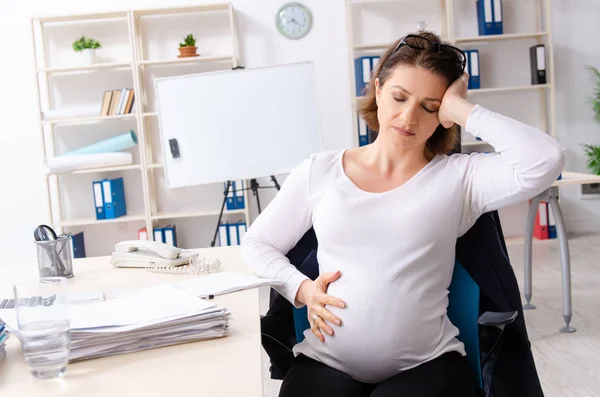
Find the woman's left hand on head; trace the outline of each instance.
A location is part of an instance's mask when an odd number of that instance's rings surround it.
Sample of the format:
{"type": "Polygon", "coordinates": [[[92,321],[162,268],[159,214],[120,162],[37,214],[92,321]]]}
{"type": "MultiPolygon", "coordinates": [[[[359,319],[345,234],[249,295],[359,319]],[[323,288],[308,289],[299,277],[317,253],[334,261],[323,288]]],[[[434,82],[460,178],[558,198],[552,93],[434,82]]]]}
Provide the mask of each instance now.
{"type": "Polygon", "coordinates": [[[456,80],[449,86],[444,95],[438,112],[438,116],[440,123],[445,128],[449,128],[453,126],[455,122],[455,119],[453,111],[453,107],[456,99],[466,99],[467,95],[467,91],[469,76],[465,71],[462,76],[456,80]]]}

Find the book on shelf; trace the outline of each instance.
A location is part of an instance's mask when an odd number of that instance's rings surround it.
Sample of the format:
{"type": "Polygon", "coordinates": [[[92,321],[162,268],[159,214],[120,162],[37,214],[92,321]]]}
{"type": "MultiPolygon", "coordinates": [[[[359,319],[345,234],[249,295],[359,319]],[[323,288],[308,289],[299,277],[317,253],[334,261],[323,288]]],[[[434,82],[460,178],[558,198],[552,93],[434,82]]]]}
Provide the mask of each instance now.
{"type": "Polygon", "coordinates": [[[134,99],[134,88],[121,88],[123,89],[106,90],[103,94],[101,109],[101,116],[121,115],[126,114],[130,114],[133,107],[134,99]]]}

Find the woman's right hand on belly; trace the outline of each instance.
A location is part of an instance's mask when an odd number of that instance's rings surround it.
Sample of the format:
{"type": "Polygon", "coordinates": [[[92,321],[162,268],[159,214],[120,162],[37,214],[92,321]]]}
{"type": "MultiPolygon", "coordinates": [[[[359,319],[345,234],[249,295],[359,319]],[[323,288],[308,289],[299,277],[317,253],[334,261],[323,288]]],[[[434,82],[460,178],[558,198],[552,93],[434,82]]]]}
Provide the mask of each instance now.
{"type": "Polygon", "coordinates": [[[333,336],[334,332],[332,328],[327,322],[341,326],[341,319],[333,314],[325,308],[325,305],[334,305],[341,308],[345,308],[345,303],[338,298],[326,294],[329,284],[337,280],[341,275],[340,271],[333,273],[324,273],[314,280],[306,280],[301,284],[297,294],[297,300],[307,306],[308,317],[312,333],[322,342],[324,342],[324,337],[321,331],[325,331],[328,335],[333,336]]]}

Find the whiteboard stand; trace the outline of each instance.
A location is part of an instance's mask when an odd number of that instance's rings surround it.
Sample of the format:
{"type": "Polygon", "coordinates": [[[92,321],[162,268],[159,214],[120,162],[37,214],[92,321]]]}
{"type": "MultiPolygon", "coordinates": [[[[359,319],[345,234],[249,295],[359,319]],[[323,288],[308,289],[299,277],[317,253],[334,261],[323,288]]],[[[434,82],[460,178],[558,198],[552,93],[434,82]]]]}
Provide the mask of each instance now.
{"type": "Polygon", "coordinates": [[[274,184],[274,186],[264,186],[264,187],[259,185],[256,179],[251,179],[250,182],[250,188],[253,192],[253,196],[255,196],[259,214],[262,212],[261,209],[260,201],[258,191],[258,189],[275,188],[279,191],[280,190],[280,186],[275,176],[271,174],[271,180],[274,184]]]}
{"type": "MultiPolygon", "coordinates": [[[[274,184],[274,186],[260,186],[256,179],[254,178],[250,180],[250,188],[239,189],[242,191],[247,190],[252,190],[253,194],[256,198],[256,201],[258,209],[258,215],[262,212],[258,190],[259,189],[276,188],[279,192],[280,186],[275,176],[271,174],[271,180],[274,184]]],[[[226,203],[227,197],[231,186],[231,182],[232,181],[228,180],[223,194],[223,200],[219,216],[217,222],[213,239],[211,243],[211,247],[215,246],[218,233],[222,218],[223,213],[226,203]]]]}

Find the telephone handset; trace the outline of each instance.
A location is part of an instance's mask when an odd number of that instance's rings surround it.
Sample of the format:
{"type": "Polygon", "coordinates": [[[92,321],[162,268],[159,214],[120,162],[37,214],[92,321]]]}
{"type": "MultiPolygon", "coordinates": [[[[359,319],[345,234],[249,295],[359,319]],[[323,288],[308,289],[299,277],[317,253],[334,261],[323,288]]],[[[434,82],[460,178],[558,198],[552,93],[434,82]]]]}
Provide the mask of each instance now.
{"type": "Polygon", "coordinates": [[[111,264],[116,267],[122,267],[145,268],[151,271],[164,272],[182,274],[186,273],[193,274],[208,272],[218,269],[221,263],[216,259],[200,260],[198,253],[192,252],[163,243],[145,240],[128,240],[116,244],[115,251],[112,255],[111,260],[111,264]]]}

